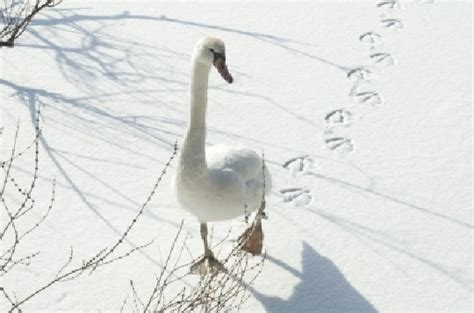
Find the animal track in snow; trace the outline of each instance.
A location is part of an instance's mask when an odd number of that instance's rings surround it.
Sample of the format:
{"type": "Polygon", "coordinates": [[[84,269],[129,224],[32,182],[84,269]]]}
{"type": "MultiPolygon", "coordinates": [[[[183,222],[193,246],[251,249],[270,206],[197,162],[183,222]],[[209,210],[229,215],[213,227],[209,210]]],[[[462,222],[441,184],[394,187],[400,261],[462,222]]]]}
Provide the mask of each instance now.
{"type": "Polygon", "coordinates": [[[314,160],[310,157],[307,155],[303,155],[305,156],[300,156],[293,158],[290,159],[283,164],[282,167],[288,170],[294,174],[303,174],[305,173],[313,167],[314,160]]]}
{"type": "Polygon", "coordinates": [[[357,93],[353,96],[354,100],[358,102],[358,103],[374,105],[378,105],[382,103],[382,99],[380,95],[376,92],[374,91],[370,91],[372,92],[361,92],[357,93]]]}
{"type": "Polygon", "coordinates": [[[296,187],[292,187],[288,188],[280,189],[280,193],[283,197],[283,202],[288,203],[292,203],[294,206],[299,207],[309,205],[312,201],[313,198],[311,194],[309,189],[296,187]]]}
{"type": "Polygon", "coordinates": [[[326,114],[325,119],[326,125],[329,126],[348,126],[351,122],[352,118],[352,114],[351,112],[344,109],[338,109],[330,112],[326,114]]]}
{"type": "Polygon", "coordinates": [[[384,0],[386,1],[382,1],[377,4],[377,7],[381,8],[396,9],[400,8],[400,4],[398,0],[384,0]]]}
{"type": "Polygon", "coordinates": [[[386,66],[391,66],[395,65],[395,61],[391,54],[387,53],[374,53],[370,55],[370,58],[376,62],[377,63],[386,66]]]}
{"type": "Polygon", "coordinates": [[[353,152],[354,148],[352,140],[346,137],[334,137],[326,138],[325,140],[327,147],[331,150],[339,152],[343,154],[353,152]]]}
{"type": "Polygon", "coordinates": [[[398,19],[391,18],[387,18],[385,19],[381,19],[382,26],[386,28],[386,29],[395,30],[399,30],[404,28],[404,24],[398,19]]]}
{"type": "Polygon", "coordinates": [[[371,32],[367,32],[359,36],[359,41],[365,44],[368,44],[372,46],[377,46],[382,44],[382,36],[377,33],[370,31],[371,32]]]}
{"type": "Polygon", "coordinates": [[[360,103],[373,105],[377,105],[382,104],[383,100],[372,84],[369,82],[363,82],[354,85],[351,90],[349,94],[355,102],[360,103]]]}
{"type": "Polygon", "coordinates": [[[347,77],[352,80],[367,80],[369,77],[371,73],[372,72],[368,69],[364,67],[358,67],[360,68],[355,68],[351,70],[347,73],[347,77]]]}

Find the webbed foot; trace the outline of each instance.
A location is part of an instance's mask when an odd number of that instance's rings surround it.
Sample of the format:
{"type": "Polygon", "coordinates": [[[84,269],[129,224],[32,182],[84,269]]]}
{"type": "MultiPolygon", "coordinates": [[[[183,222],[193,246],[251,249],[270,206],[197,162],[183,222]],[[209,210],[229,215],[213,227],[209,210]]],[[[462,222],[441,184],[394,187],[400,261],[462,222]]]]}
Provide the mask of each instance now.
{"type": "Polygon", "coordinates": [[[227,271],[223,265],[211,254],[206,256],[204,256],[196,262],[190,266],[190,273],[194,274],[198,274],[202,276],[212,272],[223,272],[223,273],[227,272],[227,271]]]}

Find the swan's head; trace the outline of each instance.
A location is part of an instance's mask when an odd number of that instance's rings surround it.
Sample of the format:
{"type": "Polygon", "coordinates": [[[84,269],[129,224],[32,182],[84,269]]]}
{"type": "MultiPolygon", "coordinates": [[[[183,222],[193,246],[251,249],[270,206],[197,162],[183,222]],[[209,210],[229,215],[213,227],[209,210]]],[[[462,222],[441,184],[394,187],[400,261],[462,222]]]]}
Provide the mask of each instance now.
{"type": "Polygon", "coordinates": [[[225,80],[229,83],[233,83],[233,79],[227,68],[226,63],[225,45],[223,41],[217,38],[211,37],[205,37],[198,42],[196,46],[194,51],[193,58],[198,62],[207,64],[212,65],[216,68],[224,80],[225,80]]]}

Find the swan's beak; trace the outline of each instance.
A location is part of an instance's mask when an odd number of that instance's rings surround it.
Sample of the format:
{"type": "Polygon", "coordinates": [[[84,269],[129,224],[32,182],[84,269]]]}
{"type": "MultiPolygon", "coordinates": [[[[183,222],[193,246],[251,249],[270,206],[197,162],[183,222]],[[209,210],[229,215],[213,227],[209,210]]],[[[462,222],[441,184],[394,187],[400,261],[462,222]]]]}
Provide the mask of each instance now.
{"type": "Polygon", "coordinates": [[[220,74],[223,79],[229,83],[231,83],[233,82],[233,78],[229,72],[224,59],[222,58],[218,58],[214,61],[214,65],[220,74]]]}

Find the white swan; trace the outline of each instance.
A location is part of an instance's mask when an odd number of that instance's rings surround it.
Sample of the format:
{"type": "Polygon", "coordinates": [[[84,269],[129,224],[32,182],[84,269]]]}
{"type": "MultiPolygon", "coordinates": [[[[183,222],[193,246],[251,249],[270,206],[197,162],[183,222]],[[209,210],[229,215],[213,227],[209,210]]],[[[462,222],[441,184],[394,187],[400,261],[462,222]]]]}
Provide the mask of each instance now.
{"type": "Polygon", "coordinates": [[[271,178],[267,168],[263,174],[262,158],[255,151],[237,146],[218,145],[205,149],[206,127],[206,114],[209,73],[213,64],[227,83],[232,83],[233,79],[228,70],[225,61],[225,45],[219,38],[205,37],[196,44],[192,57],[191,90],[191,104],[189,124],[183,140],[178,160],[177,170],[173,182],[177,199],[180,206],[196,216],[201,226],[201,235],[204,245],[204,256],[197,266],[204,264],[222,266],[215,259],[207,241],[207,222],[231,219],[255,210],[260,207],[262,199],[262,192],[268,193],[271,188],[271,178]]]}

